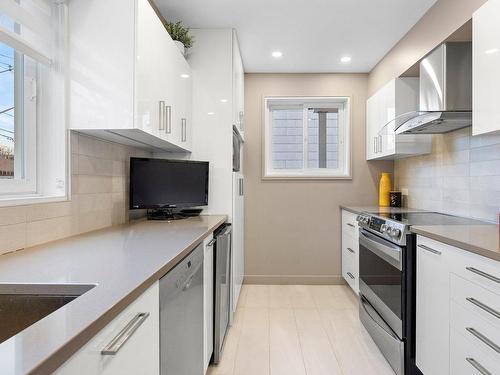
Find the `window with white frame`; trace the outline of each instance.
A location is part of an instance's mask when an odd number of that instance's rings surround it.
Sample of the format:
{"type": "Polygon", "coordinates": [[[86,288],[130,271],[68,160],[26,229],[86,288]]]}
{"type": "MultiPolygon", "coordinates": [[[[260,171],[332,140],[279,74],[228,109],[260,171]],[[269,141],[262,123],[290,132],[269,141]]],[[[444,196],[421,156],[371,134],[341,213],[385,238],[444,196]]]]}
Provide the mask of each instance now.
{"type": "Polygon", "coordinates": [[[350,178],[350,101],[348,97],[266,97],[264,101],[265,114],[264,161],[263,178],[350,178]]]}
{"type": "Polygon", "coordinates": [[[66,195],[66,164],[65,85],[64,68],[66,44],[66,3],[60,0],[1,0],[0,5],[0,204],[21,198],[57,197],[66,195]]]}

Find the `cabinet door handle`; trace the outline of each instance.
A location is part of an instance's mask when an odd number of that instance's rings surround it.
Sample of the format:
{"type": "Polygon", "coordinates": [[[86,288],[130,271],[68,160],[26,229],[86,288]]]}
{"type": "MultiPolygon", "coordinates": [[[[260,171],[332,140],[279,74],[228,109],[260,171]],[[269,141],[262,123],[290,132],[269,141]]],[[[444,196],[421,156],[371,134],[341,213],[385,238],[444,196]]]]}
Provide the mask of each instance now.
{"type": "Polygon", "coordinates": [[[181,140],[182,142],[186,142],[187,137],[186,118],[182,118],[181,121],[181,140]]]}
{"type": "Polygon", "coordinates": [[[477,269],[473,267],[466,267],[466,270],[481,276],[489,280],[500,284],[500,278],[496,277],[485,272],[477,269]]]}
{"type": "Polygon", "coordinates": [[[491,375],[493,374],[489,371],[472,357],[467,357],[466,360],[469,363],[482,375],[491,375]]]}
{"type": "Polygon", "coordinates": [[[348,226],[355,228],[355,225],[351,223],[347,223],[348,226]]]}
{"type": "Polygon", "coordinates": [[[353,273],[347,272],[347,274],[351,279],[355,279],[355,277],[351,274],[353,273]]]}
{"type": "Polygon", "coordinates": [[[244,128],[244,113],[245,112],[241,111],[239,113],[239,126],[240,130],[243,130],[244,128]]]}
{"type": "Polygon", "coordinates": [[[211,239],[210,242],[206,245],[209,247],[213,246],[213,244],[218,240],[215,238],[211,239]]]}
{"type": "Polygon", "coordinates": [[[244,195],[243,178],[239,178],[239,183],[238,181],[239,187],[239,196],[243,196],[244,195]]]}
{"type": "Polygon", "coordinates": [[[165,127],[166,134],[171,134],[171,106],[165,106],[165,112],[166,128],[165,127]]]}
{"type": "Polygon", "coordinates": [[[471,297],[467,297],[466,300],[471,303],[483,310],[487,312],[497,318],[500,319],[500,312],[488,306],[480,301],[476,300],[476,299],[471,297]]]}
{"type": "Polygon", "coordinates": [[[500,346],[499,346],[487,337],[480,332],[475,329],[471,327],[466,327],[466,330],[471,334],[488,346],[495,351],[495,352],[500,353],[500,346]]]}
{"type": "Polygon", "coordinates": [[[135,332],[144,322],[148,318],[150,314],[147,312],[142,312],[135,315],[133,319],[101,350],[101,355],[116,355],[123,346],[135,332]]]}
{"type": "Polygon", "coordinates": [[[422,249],[437,255],[441,255],[442,253],[439,251],[431,248],[425,245],[423,245],[419,244],[418,247],[422,249]]]}
{"type": "Polygon", "coordinates": [[[355,253],[356,252],[352,249],[348,247],[347,246],[347,250],[351,252],[351,253],[355,253]]]}
{"type": "Polygon", "coordinates": [[[158,127],[159,131],[162,131],[166,129],[164,129],[165,123],[165,101],[159,101],[159,120],[158,127]]]}

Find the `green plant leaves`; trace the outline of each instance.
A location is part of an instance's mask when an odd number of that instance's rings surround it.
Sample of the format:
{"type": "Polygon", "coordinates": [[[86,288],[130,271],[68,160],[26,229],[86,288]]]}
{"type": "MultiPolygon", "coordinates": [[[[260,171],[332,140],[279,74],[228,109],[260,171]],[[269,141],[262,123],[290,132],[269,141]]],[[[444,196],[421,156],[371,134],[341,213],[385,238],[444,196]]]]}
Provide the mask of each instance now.
{"type": "Polygon", "coordinates": [[[173,40],[179,41],[184,44],[185,49],[192,47],[194,39],[189,33],[189,29],[182,25],[181,21],[176,22],[172,22],[166,21],[165,26],[168,32],[173,40]]]}

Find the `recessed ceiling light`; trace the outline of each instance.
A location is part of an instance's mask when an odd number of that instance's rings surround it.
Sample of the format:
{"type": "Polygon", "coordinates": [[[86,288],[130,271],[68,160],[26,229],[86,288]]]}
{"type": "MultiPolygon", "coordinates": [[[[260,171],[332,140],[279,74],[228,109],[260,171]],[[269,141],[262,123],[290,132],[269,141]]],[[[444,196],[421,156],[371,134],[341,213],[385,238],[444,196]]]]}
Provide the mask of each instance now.
{"type": "Polygon", "coordinates": [[[344,56],[339,60],[343,63],[347,63],[351,62],[351,57],[349,56],[344,56]]]}
{"type": "Polygon", "coordinates": [[[180,77],[185,79],[191,77],[189,76],[191,75],[187,74],[184,73],[180,75],[180,77]]]}
{"type": "Polygon", "coordinates": [[[216,113],[214,112],[208,112],[208,115],[213,115],[216,113]]]}
{"type": "Polygon", "coordinates": [[[489,49],[484,52],[487,54],[493,54],[499,52],[499,49],[497,48],[491,48],[493,49],[489,49]]]}
{"type": "Polygon", "coordinates": [[[283,55],[284,54],[280,51],[273,51],[272,53],[272,57],[275,58],[281,58],[283,55]]]}
{"type": "Polygon", "coordinates": [[[221,99],[220,101],[223,103],[227,103],[228,101],[228,99],[221,99]]]}

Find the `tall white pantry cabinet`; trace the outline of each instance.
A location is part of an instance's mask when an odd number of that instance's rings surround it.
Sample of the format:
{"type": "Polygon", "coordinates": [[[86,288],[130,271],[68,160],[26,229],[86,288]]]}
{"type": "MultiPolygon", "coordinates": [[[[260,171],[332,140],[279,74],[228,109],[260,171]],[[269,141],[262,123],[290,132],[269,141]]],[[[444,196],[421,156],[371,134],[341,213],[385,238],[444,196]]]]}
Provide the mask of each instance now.
{"type": "Polygon", "coordinates": [[[244,278],[244,167],[242,161],[240,171],[233,172],[233,127],[244,137],[244,72],[236,32],[231,29],[191,29],[195,42],[188,55],[188,61],[193,73],[193,150],[191,158],[197,160],[206,160],[210,162],[209,204],[205,211],[209,214],[227,214],[232,225],[232,279],[233,283],[232,298],[233,311],[236,307],[244,278]]]}

